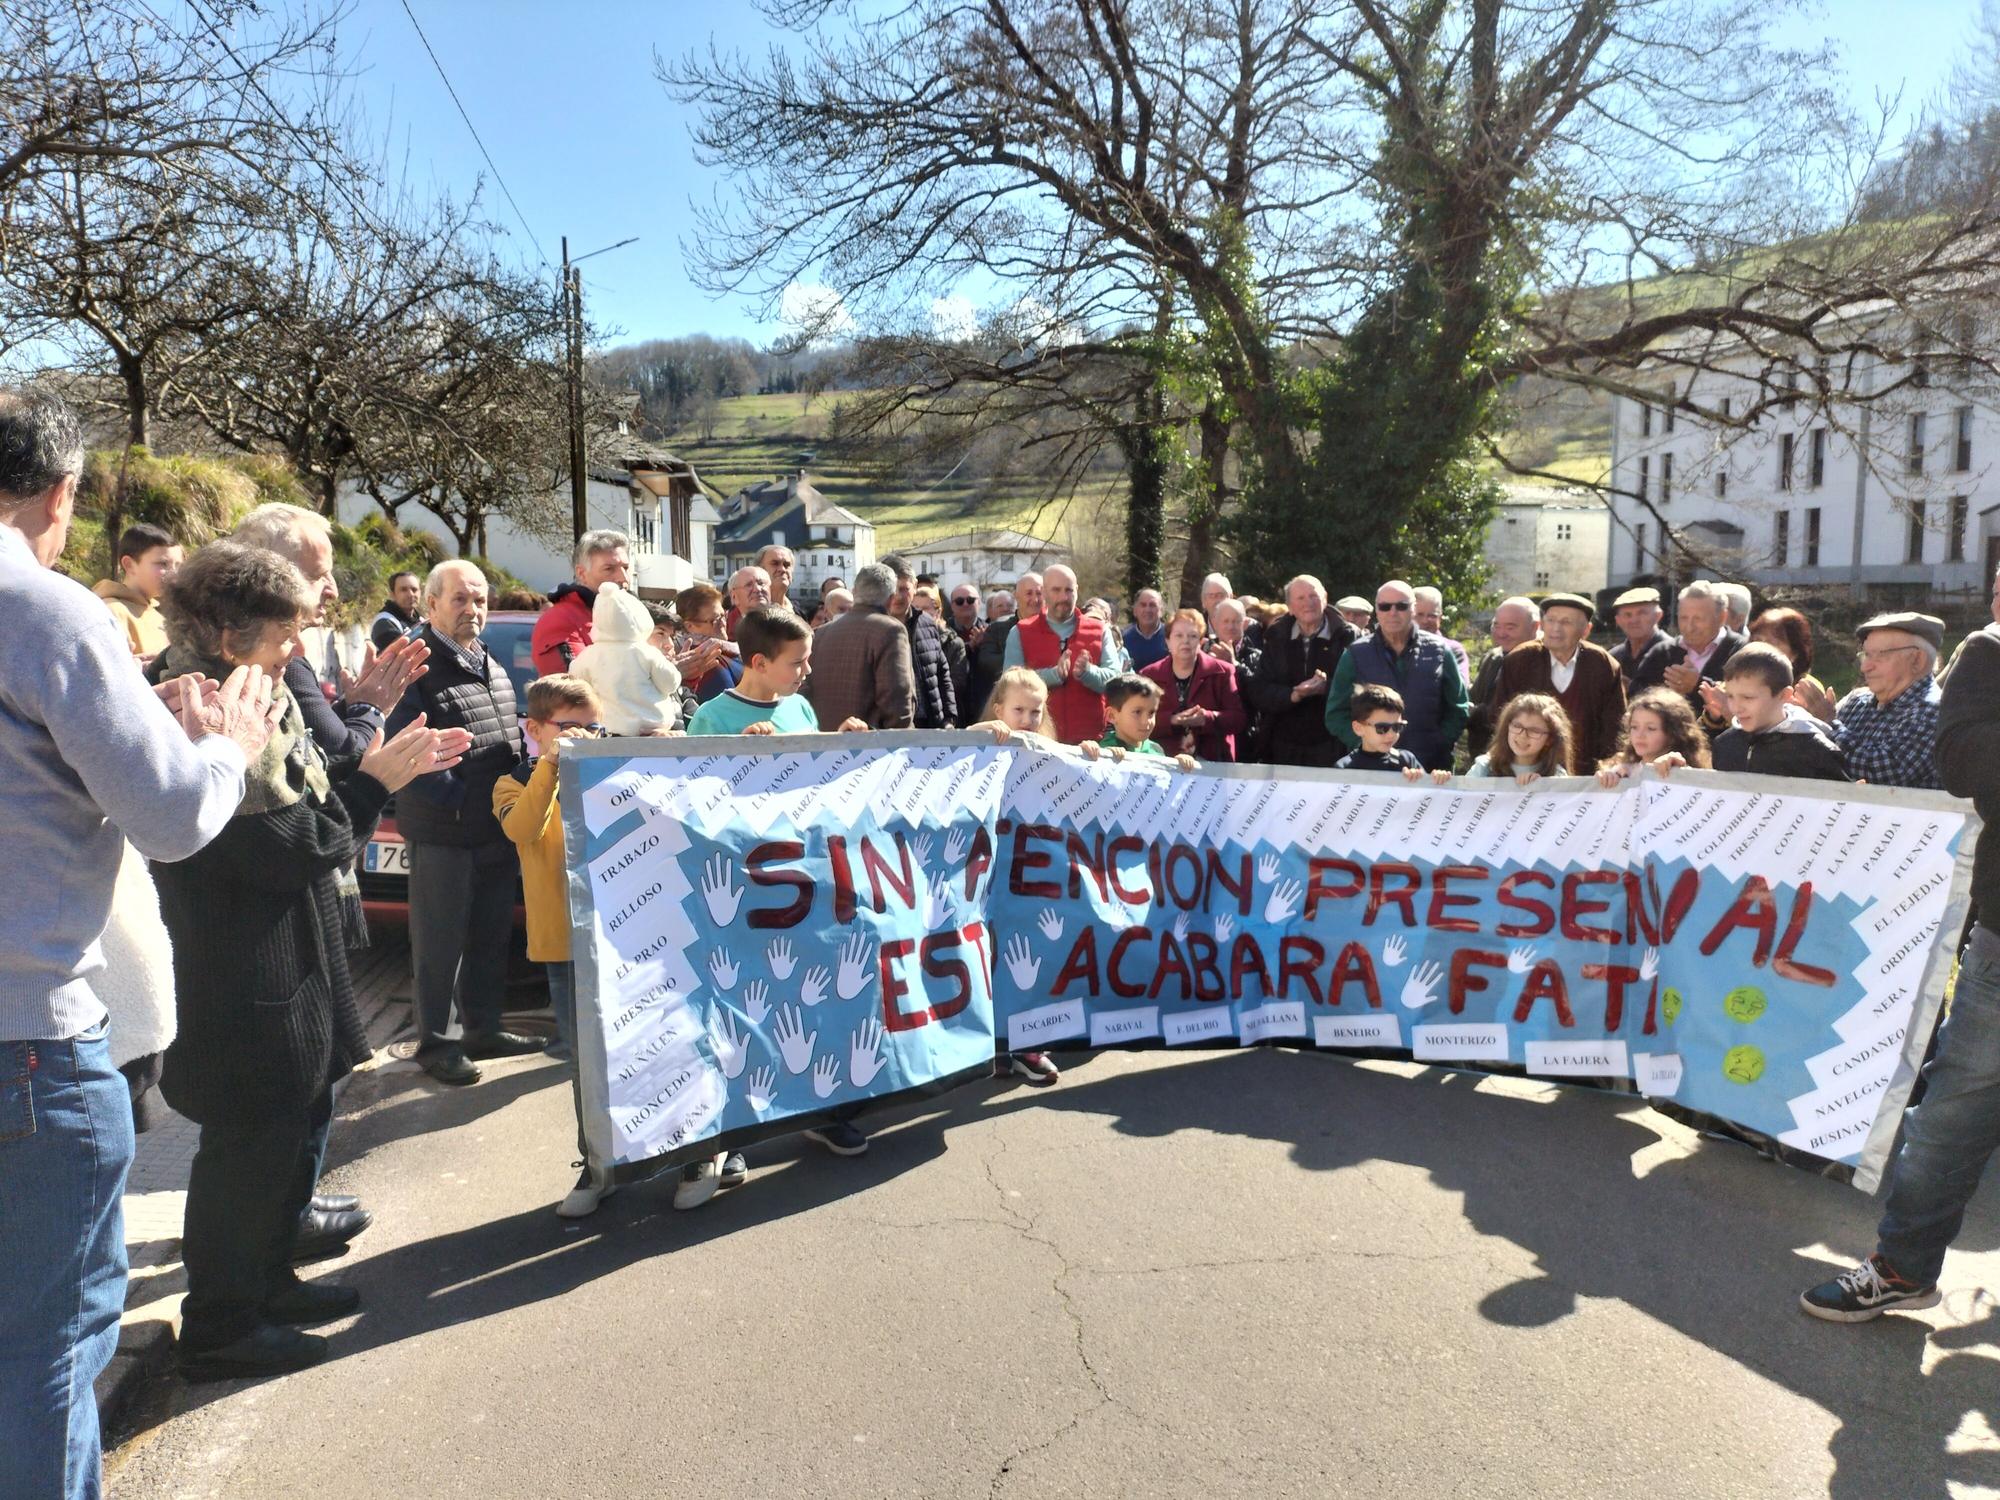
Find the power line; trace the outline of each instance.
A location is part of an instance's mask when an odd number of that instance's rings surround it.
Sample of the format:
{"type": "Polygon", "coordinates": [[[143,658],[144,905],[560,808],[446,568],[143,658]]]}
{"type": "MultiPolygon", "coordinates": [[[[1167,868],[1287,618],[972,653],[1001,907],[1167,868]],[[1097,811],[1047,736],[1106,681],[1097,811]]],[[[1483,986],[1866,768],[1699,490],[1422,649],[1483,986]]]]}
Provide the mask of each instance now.
{"type": "Polygon", "coordinates": [[[417,18],[409,0],[401,0],[402,5],[448,93],[503,193],[535,248],[544,269],[551,269],[545,253],[468,114],[417,18]]]}

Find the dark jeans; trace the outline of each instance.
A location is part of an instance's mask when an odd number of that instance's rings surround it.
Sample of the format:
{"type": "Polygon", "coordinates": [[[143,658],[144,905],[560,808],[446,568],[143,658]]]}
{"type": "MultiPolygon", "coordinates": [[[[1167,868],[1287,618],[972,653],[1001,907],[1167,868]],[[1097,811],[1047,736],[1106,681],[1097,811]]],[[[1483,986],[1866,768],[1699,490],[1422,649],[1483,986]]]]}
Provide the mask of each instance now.
{"type": "Polygon", "coordinates": [[[100,1493],[99,1427],[93,1383],[116,1349],[127,1285],[121,1195],[134,1148],[127,1083],[113,1067],[103,1025],[67,1040],[0,1042],[0,1495],[92,1500],[100,1493]]]}
{"type": "Polygon", "coordinates": [[[301,1104],[295,1113],[255,1123],[204,1123],[189,1179],[182,1248],[189,1289],[183,1307],[182,1345],[192,1351],[211,1349],[241,1338],[261,1324],[263,1302],[291,1279],[290,1257],[299,1217],[311,1197],[316,1163],[309,1145],[320,1110],[331,1107],[324,1089],[318,1099],[301,1104]]]}
{"type": "Polygon", "coordinates": [[[1892,1171],[1890,1196],[1878,1229],[1878,1251],[1898,1274],[1923,1286],[1934,1283],[1987,1163],[2000,1147],[2000,941],[1982,928],[1964,953],[1949,1013],[1937,1037],[1936,1050],[1924,1073],[1925,1097],[1906,1117],[1903,1142],[1892,1171]]]}
{"type": "Polygon", "coordinates": [[[516,859],[511,843],[476,849],[416,843],[409,844],[409,935],[414,973],[414,1020],[419,1039],[418,1058],[453,1044],[447,1036],[454,1004],[466,1034],[488,1033],[500,1029],[514,900],[516,859]]]}

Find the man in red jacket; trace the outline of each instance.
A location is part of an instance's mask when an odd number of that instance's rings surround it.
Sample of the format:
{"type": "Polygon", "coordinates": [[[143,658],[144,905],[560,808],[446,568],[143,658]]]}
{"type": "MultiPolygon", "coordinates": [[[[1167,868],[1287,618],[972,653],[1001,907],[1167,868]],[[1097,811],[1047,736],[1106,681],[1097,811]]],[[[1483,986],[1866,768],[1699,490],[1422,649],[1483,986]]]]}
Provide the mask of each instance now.
{"type": "Polygon", "coordinates": [[[537,672],[543,675],[566,673],[576,656],[592,642],[593,610],[597,588],[607,581],[630,587],[629,538],[618,530],[602,529],[587,532],[577,543],[573,555],[575,582],[560,585],[551,596],[552,603],[537,620],[531,638],[531,656],[537,672]]]}
{"type": "Polygon", "coordinates": [[[1099,619],[1076,611],[1077,577],[1067,566],[1055,565],[1044,572],[1044,613],[1021,623],[1006,639],[1004,666],[1035,668],[1050,691],[1049,711],[1054,737],[1070,745],[1099,740],[1104,731],[1103,689],[1120,671],[1114,634],[1099,619]]]}

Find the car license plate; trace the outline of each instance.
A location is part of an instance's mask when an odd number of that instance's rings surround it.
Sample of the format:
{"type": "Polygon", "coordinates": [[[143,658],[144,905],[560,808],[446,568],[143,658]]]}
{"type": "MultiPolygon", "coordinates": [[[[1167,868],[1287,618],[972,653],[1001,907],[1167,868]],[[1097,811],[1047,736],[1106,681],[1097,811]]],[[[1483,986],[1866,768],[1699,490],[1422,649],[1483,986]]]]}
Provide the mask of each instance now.
{"type": "Polygon", "coordinates": [[[363,868],[370,873],[383,873],[409,875],[408,846],[400,842],[381,842],[371,841],[366,848],[363,868]]]}

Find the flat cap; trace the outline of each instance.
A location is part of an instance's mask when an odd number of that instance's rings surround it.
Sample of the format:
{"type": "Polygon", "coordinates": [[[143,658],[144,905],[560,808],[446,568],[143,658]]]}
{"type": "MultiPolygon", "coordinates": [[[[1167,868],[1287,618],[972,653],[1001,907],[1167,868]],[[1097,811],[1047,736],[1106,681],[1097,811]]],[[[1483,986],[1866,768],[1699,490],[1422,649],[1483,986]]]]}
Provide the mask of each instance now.
{"type": "Polygon", "coordinates": [[[1657,588],[1649,587],[1637,587],[1625,591],[1617,596],[1613,603],[1614,610],[1633,605],[1660,605],[1662,596],[1657,588]]]}
{"type": "Polygon", "coordinates": [[[1339,611],[1355,610],[1372,613],[1374,608],[1372,601],[1356,596],[1347,596],[1338,600],[1334,607],[1339,611]]]}
{"type": "Polygon", "coordinates": [[[1594,622],[1596,618],[1596,607],[1587,599],[1575,593],[1558,592],[1545,595],[1540,601],[1540,607],[1544,614],[1552,607],[1568,607],[1582,612],[1586,618],[1594,622]]]}
{"type": "Polygon", "coordinates": [[[1874,616],[1857,626],[1855,632],[1857,640],[1864,640],[1870,632],[1884,629],[1901,631],[1915,636],[1929,643],[1935,649],[1942,649],[1944,622],[1937,617],[1915,612],[1892,612],[1874,616]]]}

